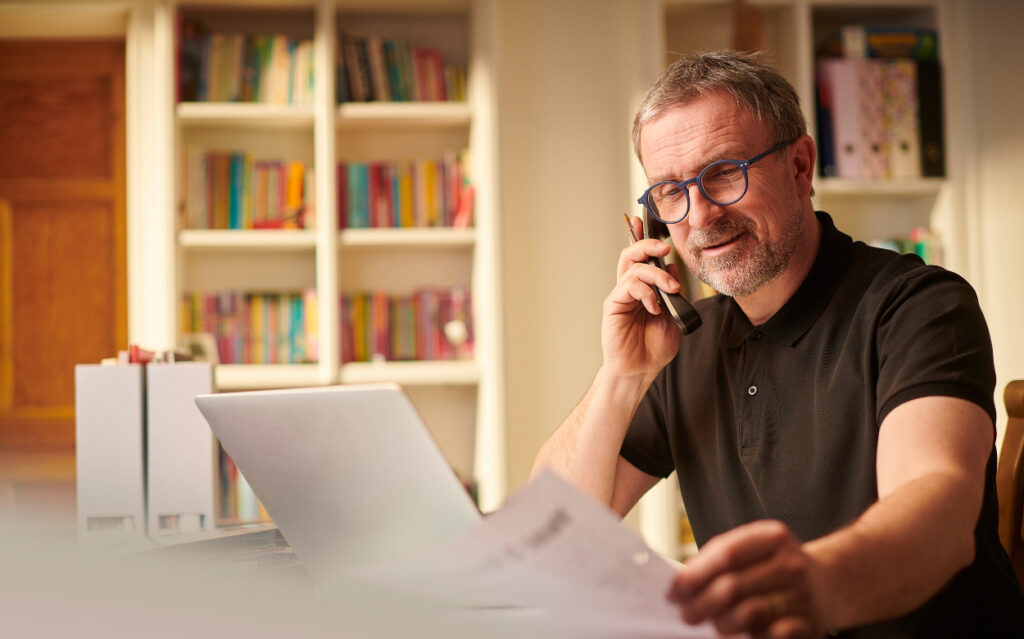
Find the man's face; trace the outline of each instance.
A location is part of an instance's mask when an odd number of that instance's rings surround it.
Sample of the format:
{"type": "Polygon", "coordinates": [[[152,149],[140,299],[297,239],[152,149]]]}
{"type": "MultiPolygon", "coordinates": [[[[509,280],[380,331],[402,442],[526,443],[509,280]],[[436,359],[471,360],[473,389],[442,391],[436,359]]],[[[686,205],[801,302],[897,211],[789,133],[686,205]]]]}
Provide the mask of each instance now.
{"type": "MultiPolygon", "coordinates": [[[[685,220],[668,226],[674,243],[686,265],[695,275],[721,293],[735,297],[750,295],[780,275],[786,269],[803,236],[803,219],[793,177],[794,172],[788,148],[760,160],[748,169],[748,190],[740,201],[728,206],[715,205],[702,195],[695,184],[689,186],[690,210],[685,220]]],[[[665,179],[680,181],[694,177],[709,163],[721,159],[746,160],[770,148],[777,140],[770,139],[767,128],[726,94],[716,93],[671,110],[646,124],[641,133],[641,156],[650,185],[665,179]]]]}

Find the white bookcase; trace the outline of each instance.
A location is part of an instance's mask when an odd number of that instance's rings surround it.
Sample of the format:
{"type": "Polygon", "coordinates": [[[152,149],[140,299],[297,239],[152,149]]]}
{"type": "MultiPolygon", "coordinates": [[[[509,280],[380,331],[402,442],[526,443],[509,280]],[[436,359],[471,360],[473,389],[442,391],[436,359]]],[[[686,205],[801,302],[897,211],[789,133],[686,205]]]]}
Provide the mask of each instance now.
{"type": "MultiPolygon", "coordinates": [[[[961,142],[954,127],[947,125],[956,114],[946,107],[944,135],[947,177],[894,180],[851,180],[815,177],[815,208],[830,212],[839,228],[859,240],[869,241],[894,236],[905,236],[913,227],[927,227],[937,234],[943,250],[942,264],[957,271],[967,267],[961,229],[966,226],[958,203],[963,198],[960,169],[955,160],[961,142]]],[[[763,46],[780,72],[793,84],[799,94],[810,133],[815,136],[815,46],[824,36],[845,24],[889,25],[935,29],[939,34],[939,54],[944,70],[943,86],[945,106],[950,106],[951,65],[945,63],[955,56],[956,39],[943,36],[951,12],[945,0],[899,0],[891,3],[872,0],[751,0],[746,4],[758,10],[763,20],[763,46]]],[[[661,69],[679,55],[700,50],[730,48],[733,42],[734,2],[723,0],[665,0],[651,3],[648,24],[653,25],[648,55],[649,75],[652,81],[661,69]]],[[[680,541],[682,507],[675,475],[660,484],[641,501],[639,516],[641,530],[649,542],[660,551],[676,558],[694,553],[696,548],[680,541]]],[[[647,186],[641,167],[635,161],[632,181],[636,193],[647,186]]]]}
{"type": "MultiPolygon", "coordinates": [[[[164,45],[173,44],[178,13],[202,20],[211,31],[280,33],[314,40],[315,92],[312,104],[276,106],[250,103],[174,103],[174,89],[163,87],[172,107],[166,127],[172,134],[163,159],[174,170],[173,201],[160,208],[174,218],[174,245],[166,276],[146,295],[160,299],[175,336],[180,330],[179,301],[185,291],[211,292],[229,288],[260,291],[316,289],[319,360],[308,364],[235,364],[218,366],[215,379],[219,390],[293,387],[326,384],[395,381],[405,388],[457,472],[476,481],[483,510],[494,509],[505,496],[505,456],[496,188],[493,50],[495,13],[492,0],[426,0],[418,3],[392,0],[183,0],[157,4],[152,21],[164,45]],[[316,221],[313,230],[199,230],[184,228],[184,155],[189,148],[249,151],[258,156],[301,161],[314,168],[316,221]],[[376,289],[404,295],[423,285],[471,287],[475,344],[473,360],[353,363],[342,364],[339,301],[341,293],[376,289]],[[469,149],[475,202],[472,228],[339,229],[337,163],[436,157],[463,148],[469,149]],[[340,34],[347,31],[396,37],[441,49],[447,59],[467,66],[468,100],[463,102],[375,102],[335,103],[335,51],[340,34]]],[[[157,65],[173,78],[175,65],[173,46],[156,47],[157,65]]]]}

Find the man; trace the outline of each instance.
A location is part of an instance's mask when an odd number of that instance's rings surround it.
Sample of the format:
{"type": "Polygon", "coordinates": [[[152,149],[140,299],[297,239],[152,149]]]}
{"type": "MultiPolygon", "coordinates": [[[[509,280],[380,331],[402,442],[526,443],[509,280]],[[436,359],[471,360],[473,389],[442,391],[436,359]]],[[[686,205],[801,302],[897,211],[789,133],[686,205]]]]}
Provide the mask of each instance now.
{"type": "Polygon", "coordinates": [[[998,539],[994,478],[994,373],[989,335],[972,288],[958,276],[910,257],[852,242],[810,200],[816,153],[792,87],[775,71],[746,55],[720,51],[683,59],[668,68],[649,91],[634,122],[634,144],[651,186],[641,199],[649,219],[662,220],[687,268],[722,294],[696,303],[704,326],[684,338],[668,318],[652,287],[678,292],[676,278],[645,261],[669,253],[669,246],[648,238],[629,247],[620,254],[617,285],[604,302],[602,329],[603,364],[585,398],[540,450],[535,468],[552,467],[622,515],[659,479],[675,469],[701,551],[679,572],[669,594],[689,623],[711,620],[722,633],[750,632],[759,637],[815,637],[834,630],[845,636],[902,637],[1024,637],[1024,599],[998,539]]]}

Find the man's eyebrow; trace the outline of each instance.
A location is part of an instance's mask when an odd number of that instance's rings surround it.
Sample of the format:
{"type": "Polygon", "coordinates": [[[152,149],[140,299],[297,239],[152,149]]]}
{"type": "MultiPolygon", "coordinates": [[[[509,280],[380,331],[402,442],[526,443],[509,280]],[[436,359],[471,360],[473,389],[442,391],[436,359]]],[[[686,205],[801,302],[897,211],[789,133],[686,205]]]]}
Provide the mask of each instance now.
{"type": "Polygon", "coordinates": [[[737,157],[744,154],[743,150],[739,152],[733,152],[719,153],[702,158],[700,162],[696,163],[700,168],[691,175],[681,177],[678,173],[674,172],[653,177],[648,177],[650,185],[665,181],[681,182],[696,177],[705,167],[714,162],[727,159],[741,161],[747,157],[737,157]]]}

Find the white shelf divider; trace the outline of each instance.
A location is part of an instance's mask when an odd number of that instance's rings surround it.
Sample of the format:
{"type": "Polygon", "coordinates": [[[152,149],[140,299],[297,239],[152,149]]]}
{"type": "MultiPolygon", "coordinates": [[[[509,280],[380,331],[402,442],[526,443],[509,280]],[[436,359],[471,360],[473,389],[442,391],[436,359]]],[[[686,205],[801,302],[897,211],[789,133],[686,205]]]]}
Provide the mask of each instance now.
{"type": "Polygon", "coordinates": [[[390,127],[401,126],[468,126],[472,119],[472,112],[469,103],[451,101],[449,102],[350,102],[339,105],[337,109],[337,127],[342,128],[371,128],[385,125],[390,127]]]}
{"type": "Polygon", "coordinates": [[[184,126],[253,127],[313,128],[314,120],[313,106],[287,105],[278,105],[254,103],[184,102],[177,105],[176,112],[178,119],[184,126]]]}
{"type": "Polygon", "coordinates": [[[347,363],[341,367],[339,378],[343,384],[369,383],[392,381],[404,386],[443,385],[476,385],[480,380],[480,369],[476,362],[470,360],[460,361],[412,361],[390,362],[359,362],[347,363]]]}
{"type": "Polygon", "coordinates": [[[345,229],[340,234],[339,244],[348,247],[428,247],[445,248],[462,246],[469,247],[476,243],[476,231],[471,228],[458,229],[448,228],[378,228],[376,229],[345,229]]]}
{"type": "Polygon", "coordinates": [[[314,250],[316,239],[314,230],[270,230],[204,230],[192,229],[179,232],[179,243],[185,250],[201,250],[205,249],[216,250],[246,249],[271,250],[314,250]]]}
{"type": "Polygon", "coordinates": [[[215,382],[218,391],[246,390],[274,388],[314,386],[321,385],[318,364],[221,364],[215,367],[215,382]]]}
{"type": "Polygon", "coordinates": [[[831,195],[870,196],[918,196],[937,195],[946,182],[946,178],[924,178],[880,180],[867,180],[836,178],[817,178],[815,182],[815,189],[817,193],[831,195]]]}

